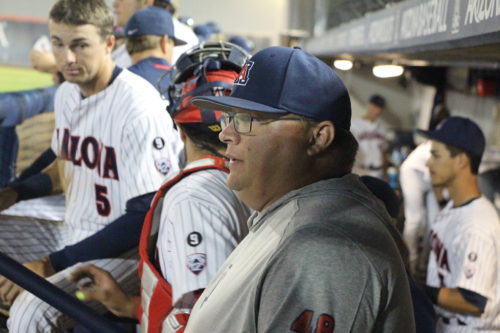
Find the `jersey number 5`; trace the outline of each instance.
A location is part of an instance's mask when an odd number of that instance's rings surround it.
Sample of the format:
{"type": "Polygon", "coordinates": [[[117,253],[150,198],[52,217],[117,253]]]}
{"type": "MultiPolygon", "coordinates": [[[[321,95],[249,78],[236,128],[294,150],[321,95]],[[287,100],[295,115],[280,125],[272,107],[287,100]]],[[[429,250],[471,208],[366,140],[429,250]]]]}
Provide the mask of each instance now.
{"type": "Polygon", "coordinates": [[[109,215],[111,211],[111,206],[109,201],[106,195],[107,195],[107,188],[108,187],[96,184],[95,183],[96,203],[97,212],[102,216],[109,216],[109,215]]]}
{"type": "MultiPolygon", "coordinates": [[[[297,317],[291,327],[291,330],[298,333],[307,333],[311,332],[310,329],[311,322],[314,316],[314,312],[310,310],[305,310],[297,317]]],[[[318,317],[316,327],[313,333],[332,333],[334,330],[335,324],[334,320],[332,316],[328,314],[322,314],[318,317]]]]}

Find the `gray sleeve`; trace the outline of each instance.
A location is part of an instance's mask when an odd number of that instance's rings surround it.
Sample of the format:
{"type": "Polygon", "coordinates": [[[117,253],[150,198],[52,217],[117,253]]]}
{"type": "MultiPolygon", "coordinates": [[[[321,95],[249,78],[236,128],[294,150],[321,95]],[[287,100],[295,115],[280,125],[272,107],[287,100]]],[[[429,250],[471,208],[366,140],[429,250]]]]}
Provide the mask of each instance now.
{"type": "Polygon", "coordinates": [[[407,281],[402,265],[395,259],[396,266],[389,259],[387,267],[376,267],[371,259],[358,244],[329,230],[307,227],[290,236],[270,261],[257,291],[257,328],[258,333],[271,332],[415,332],[414,323],[407,281]],[[391,272],[392,266],[396,267],[395,272],[391,272]]]}

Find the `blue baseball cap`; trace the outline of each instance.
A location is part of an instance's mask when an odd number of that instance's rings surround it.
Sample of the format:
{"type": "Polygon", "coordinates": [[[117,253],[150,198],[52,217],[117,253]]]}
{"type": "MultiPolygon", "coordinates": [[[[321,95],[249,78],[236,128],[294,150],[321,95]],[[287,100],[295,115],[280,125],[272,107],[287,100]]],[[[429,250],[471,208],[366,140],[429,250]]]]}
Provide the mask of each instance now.
{"type": "Polygon", "coordinates": [[[369,99],[369,103],[370,103],[383,109],[384,107],[385,109],[386,102],[385,98],[380,95],[376,94],[374,95],[372,95],[369,99]]]}
{"type": "Polygon", "coordinates": [[[215,110],[229,111],[236,109],[276,114],[292,113],[319,121],[328,120],[333,122],[335,126],[348,130],[350,129],[351,116],[351,106],[348,91],[341,80],[332,69],[319,59],[297,47],[293,48],[275,46],[266,48],[260,51],[247,61],[234,83],[235,85],[230,96],[200,96],[193,98],[192,103],[199,107],[215,110]]]}
{"type": "Polygon", "coordinates": [[[160,7],[154,6],[150,6],[135,12],[129,20],[125,28],[125,37],[133,37],[147,35],[153,35],[162,36],[166,35],[171,38],[176,46],[186,44],[186,42],[175,37],[173,20],[170,12],[160,7]]]}
{"type": "Polygon", "coordinates": [[[247,40],[247,39],[244,38],[240,36],[233,36],[227,41],[229,42],[237,45],[244,49],[245,51],[249,52],[251,48],[247,40]]]}
{"type": "Polygon", "coordinates": [[[467,118],[453,116],[447,118],[437,126],[434,131],[417,130],[417,132],[427,137],[432,140],[436,140],[445,144],[453,146],[471,154],[472,155],[479,158],[483,155],[485,148],[485,138],[483,133],[479,126],[474,122],[467,118]]]}
{"type": "Polygon", "coordinates": [[[194,32],[200,41],[206,41],[214,34],[212,30],[206,25],[198,25],[193,28],[193,30],[194,32]]]}

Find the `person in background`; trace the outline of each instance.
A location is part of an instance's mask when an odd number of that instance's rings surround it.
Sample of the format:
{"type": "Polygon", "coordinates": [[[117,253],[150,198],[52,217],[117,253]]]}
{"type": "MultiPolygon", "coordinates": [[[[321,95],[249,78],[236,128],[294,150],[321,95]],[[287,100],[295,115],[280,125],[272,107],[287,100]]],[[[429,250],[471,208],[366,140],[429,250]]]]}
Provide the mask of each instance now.
{"type": "Polygon", "coordinates": [[[438,332],[499,332],[500,322],[500,221],[493,204],[481,194],[477,180],[478,169],[484,152],[486,141],[483,133],[477,124],[467,118],[453,116],[448,118],[433,131],[417,131],[431,139],[431,156],[427,162],[433,186],[445,186],[449,193],[450,200],[445,208],[440,211],[431,227],[431,252],[429,258],[425,290],[435,305],[439,317],[438,332]]]}
{"type": "Polygon", "coordinates": [[[126,48],[132,59],[133,65],[127,68],[132,72],[144,78],[159,90],[166,90],[169,85],[169,76],[165,75],[166,71],[170,70],[172,61],[174,46],[187,44],[185,42],[176,38],[174,31],[173,19],[168,11],[162,8],[155,6],[151,6],[142,9],[133,14],[126,26],[124,31],[127,37],[126,48]]]}
{"type": "Polygon", "coordinates": [[[378,120],[386,106],[386,99],[380,95],[372,95],[369,99],[366,108],[366,112],[361,118],[355,119],[352,123],[351,131],[358,142],[359,148],[353,169],[353,172],[359,175],[367,175],[383,179],[386,173],[387,164],[386,151],[387,147],[386,136],[386,129],[378,120]]]}

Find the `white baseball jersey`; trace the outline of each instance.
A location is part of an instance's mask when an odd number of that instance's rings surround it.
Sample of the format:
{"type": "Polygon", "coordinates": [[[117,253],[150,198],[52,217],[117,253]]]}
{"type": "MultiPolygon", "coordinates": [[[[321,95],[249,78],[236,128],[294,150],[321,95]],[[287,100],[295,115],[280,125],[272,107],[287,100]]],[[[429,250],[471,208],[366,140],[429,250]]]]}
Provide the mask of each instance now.
{"type": "Polygon", "coordinates": [[[174,64],[181,55],[188,50],[199,44],[199,39],[190,27],[182,23],[175,18],[173,18],[174,30],[175,37],[186,42],[187,44],[174,47],[172,60],[174,64]]]}
{"type": "Polygon", "coordinates": [[[430,255],[427,276],[427,284],[434,287],[463,288],[479,294],[488,299],[484,312],[480,317],[449,312],[439,307],[436,308],[437,313],[451,322],[445,325],[440,320],[442,332],[451,332],[455,333],[485,331],[500,332],[500,221],[493,205],[484,196],[458,207],[454,207],[451,201],[439,214],[431,230],[432,251],[430,255]]]}
{"type": "Polygon", "coordinates": [[[384,126],[378,122],[372,122],[359,117],[352,122],[350,130],[357,140],[359,144],[358,152],[353,169],[353,173],[360,175],[367,175],[380,178],[383,174],[383,169],[384,159],[383,155],[386,148],[386,130],[384,126]]]}
{"type": "Polygon", "coordinates": [[[175,308],[186,310],[192,308],[194,301],[192,292],[205,288],[229,255],[248,232],[247,220],[251,212],[226,185],[227,173],[214,169],[198,171],[186,177],[169,189],[164,198],[157,246],[160,265],[163,275],[171,285],[173,290],[172,301],[175,308]]]}
{"type": "Polygon", "coordinates": [[[404,200],[404,206],[405,220],[403,236],[409,251],[409,260],[412,271],[421,270],[425,273],[427,265],[430,246],[428,238],[432,220],[434,221],[439,211],[439,206],[433,190],[429,170],[425,164],[430,157],[431,141],[423,143],[413,150],[401,165],[400,170],[400,182],[404,200]]]}
{"type": "Polygon", "coordinates": [[[66,82],[61,85],[56,94],[55,102],[56,122],[52,142],[52,148],[58,157],[65,160],[63,180],[67,184],[65,221],[79,234],[71,242],[77,241],[97,231],[124,213],[126,201],[131,198],[157,189],[170,169],[178,169],[178,154],[182,146],[171,119],[165,109],[165,103],[154,88],[142,78],[123,69],[110,86],[96,94],[83,99],[77,85],[66,82]]]}

